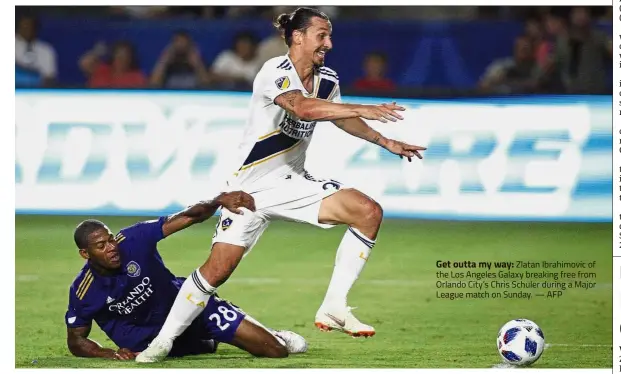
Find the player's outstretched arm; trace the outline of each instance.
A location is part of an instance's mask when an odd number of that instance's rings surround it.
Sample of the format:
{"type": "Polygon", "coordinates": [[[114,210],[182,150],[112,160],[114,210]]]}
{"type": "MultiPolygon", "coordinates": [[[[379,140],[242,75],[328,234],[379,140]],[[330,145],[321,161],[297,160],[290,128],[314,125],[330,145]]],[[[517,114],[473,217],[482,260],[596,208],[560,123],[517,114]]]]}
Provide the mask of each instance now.
{"type": "Polygon", "coordinates": [[[182,211],[170,216],[162,226],[162,230],[164,237],[166,237],[193,225],[204,221],[213,216],[220,206],[226,208],[232,212],[238,214],[243,213],[239,208],[245,208],[255,212],[255,207],[254,200],[251,195],[241,191],[234,191],[236,192],[222,193],[214,199],[209,201],[203,201],[189,207],[182,211]]]}
{"type": "Polygon", "coordinates": [[[369,126],[361,118],[353,118],[349,119],[345,119],[332,121],[339,128],[352,135],[378,145],[401,157],[406,157],[411,163],[411,158],[414,157],[423,158],[419,151],[425,151],[426,147],[417,146],[386,138],[381,134],[369,126]]]}
{"type": "Polygon", "coordinates": [[[355,118],[359,117],[371,120],[378,120],[382,122],[395,121],[399,119],[404,119],[396,112],[405,110],[406,109],[395,104],[366,105],[335,103],[325,100],[313,98],[307,98],[298,90],[283,93],[274,99],[274,103],[299,118],[306,121],[331,121],[355,118]]]}
{"type": "Polygon", "coordinates": [[[76,357],[95,358],[105,358],[121,360],[133,360],[137,354],[127,349],[122,348],[117,351],[110,349],[101,347],[98,343],[88,338],[91,330],[91,326],[83,326],[85,327],[69,328],[67,330],[67,343],[69,351],[76,357]]]}

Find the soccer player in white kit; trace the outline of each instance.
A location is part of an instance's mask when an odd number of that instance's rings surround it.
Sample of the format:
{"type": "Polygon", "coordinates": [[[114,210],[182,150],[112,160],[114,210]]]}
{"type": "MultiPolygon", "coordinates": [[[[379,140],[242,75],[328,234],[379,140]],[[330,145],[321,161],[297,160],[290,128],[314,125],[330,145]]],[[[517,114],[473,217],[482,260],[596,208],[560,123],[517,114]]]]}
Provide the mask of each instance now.
{"type": "Polygon", "coordinates": [[[326,14],[311,8],[300,8],[292,13],[279,16],[276,26],[282,31],[290,53],[266,62],[255,78],[251,100],[249,121],[241,144],[238,168],[228,183],[231,190],[241,190],[253,196],[257,212],[245,211],[239,215],[223,209],[213,240],[211,253],[207,261],[185,281],[158,337],[136,359],[141,362],[154,362],[166,357],[174,339],[180,335],[200,313],[218,287],[226,281],[245,254],[249,252],[272,220],[286,220],[306,223],[325,228],[344,223],[349,226],[338,248],[332,278],[323,302],[316,313],[315,325],[323,331],[337,330],[356,337],[360,336],[369,337],[375,334],[374,328],[359,321],[352,313],[347,304],[347,295],[365,265],[373,247],[383,216],[382,209],[378,203],[355,189],[346,188],[336,181],[316,179],[309,175],[304,168],[306,151],[318,121],[329,121],[350,134],[376,144],[401,157],[422,157],[419,152],[427,148],[385,138],[366,124],[361,118],[385,122],[403,119],[397,112],[405,109],[395,104],[369,105],[341,104],[338,74],[324,65],[325,55],[332,47],[331,36],[331,24],[326,14]]]}

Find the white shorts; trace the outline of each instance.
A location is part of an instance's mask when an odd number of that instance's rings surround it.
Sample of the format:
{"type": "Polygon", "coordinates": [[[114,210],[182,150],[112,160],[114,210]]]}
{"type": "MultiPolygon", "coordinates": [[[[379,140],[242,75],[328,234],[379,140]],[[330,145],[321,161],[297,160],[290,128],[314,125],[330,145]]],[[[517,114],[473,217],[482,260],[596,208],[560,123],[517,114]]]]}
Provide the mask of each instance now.
{"type": "Polygon", "coordinates": [[[317,180],[308,175],[291,174],[276,180],[272,187],[264,187],[242,186],[230,190],[241,190],[252,195],[255,201],[256,213],[245,210],[243,215],[235,214],[223,208],[212,241],[212,245],[219,242],[245,247],[245,255],[251,250],[271,221],[277,220],[292,221],[310,224],[322,228],[331,228],[335,225],[319,223],[318,218],[321,201],[344,187],[341,183],[333,180],[317,180]]]}

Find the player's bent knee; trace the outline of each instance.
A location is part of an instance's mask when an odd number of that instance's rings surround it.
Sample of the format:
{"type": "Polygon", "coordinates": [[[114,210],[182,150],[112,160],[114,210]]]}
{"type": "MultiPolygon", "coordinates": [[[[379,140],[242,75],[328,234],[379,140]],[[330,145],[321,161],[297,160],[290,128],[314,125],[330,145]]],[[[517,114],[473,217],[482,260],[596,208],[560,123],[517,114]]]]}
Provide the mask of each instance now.
{"type": "Polygon", "coordinates": [[[369,198],[366,198],[361,204],[360,210],[361,210],[359,217],[366,225],[378,225],[382,222],[383,218],[383,210],[380,204],[369,198]]]}

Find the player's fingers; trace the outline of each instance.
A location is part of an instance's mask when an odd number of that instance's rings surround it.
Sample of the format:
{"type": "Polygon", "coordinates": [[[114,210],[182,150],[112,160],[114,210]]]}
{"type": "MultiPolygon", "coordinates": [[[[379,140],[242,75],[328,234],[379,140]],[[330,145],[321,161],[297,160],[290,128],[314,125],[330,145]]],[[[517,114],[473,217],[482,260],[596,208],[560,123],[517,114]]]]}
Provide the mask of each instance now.
{"type": "Polygon", "coordinates": [[[401,153],[404,156],[411,162],[411,158],[415,156],[415,151],[412,150],[407,147],[407,145],[404,145],[402,150],[401,153]]]}
{"type": "Polygon", "coordinates": [[[254,200],[252,197],[245,197],[244,200],[243,206],[250,210],[251,211],[256,211],[254,200]]]}
{"type": "Polygon", "coordinates": [[[390,110],[405,111],[405,107],[398,105],[394,102],[390,104],[383,103],[385,104],[381,104],[382,107],[390,110]]]}
{"type": "Polygon", "coordinates": [[[398,119],[389,112],[390,111],[384,110],[386,111],[381,111],[380,114],[381,118],[385,119],[387,121],[383,121],[385,122],[389,121],[394,122],[398,121],[396,120],[398,119]]]}
{"type": "Polygon", "coordinates": [[[419,158],[419,159],[423,159],[423,157],[418,151],[414,151],[415,156],[419,158]]]}
{"type": "Polygon", "coordinates": [[[425,147],[414,145],[405,144],[404,147],[406,149],[410,151],[423,151],[428,149],[425,147]]]}
{"type": "Polygon", "coordinates": [[[134,359],[137,355],[138,354],[129,350],[126,351],[128,359],[134,359]]]}
{"type": "Polygon", "coordinates": [[[121,358],[123,360],[129,360],[135,358],[135,355],[131,350],[127,349],[121,349],[117,351],[117,353],[121,358]]]}
{"type": "Polygon", "coordinates": [[[387,109],[399,111],[404,111],[407,109],[404,107],[396,104],[396,102],[391,103],[393,104],[385,104],[385,106],[387,109]]]}
{"type": "Polygon", "coordinates": [[[230,206],[232,207],[227,207],[228,210],[235,214],[238,214],[243,215],[243,211],[234,206],[230,206]]]}
{"type": "Polygon", "coordinates": [[[384,109],[384,113],[394,118],[398,119],[403,120],[403,118],[400,114],[396,113],[393,109],[385,108],[384,109]]]}

